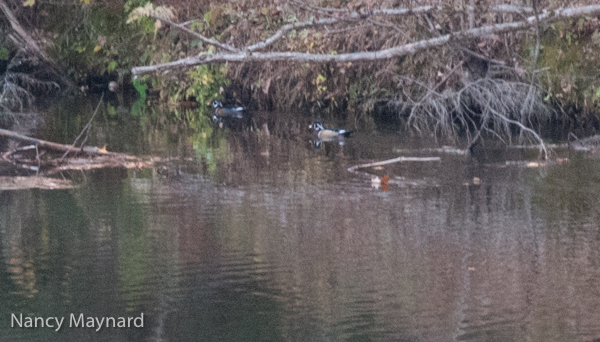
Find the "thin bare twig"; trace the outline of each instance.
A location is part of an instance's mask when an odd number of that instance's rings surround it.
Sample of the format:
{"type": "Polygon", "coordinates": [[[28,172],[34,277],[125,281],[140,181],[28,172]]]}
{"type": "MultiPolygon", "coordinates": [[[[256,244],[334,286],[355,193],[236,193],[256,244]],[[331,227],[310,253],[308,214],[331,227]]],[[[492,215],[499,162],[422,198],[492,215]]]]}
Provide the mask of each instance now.
{"type": "MultiPolygon", "coordinates": [[[[74,149],[75,145],[84,132],[89,132],[91,125],[92,122],[94,118],[97,113],[104,96],[104,93],[103,93],[92,116],[88,122],[84,127],[78,136],[77,136],[72,145],[74,149]]],[[[72,149],[67,149],[63,155],[60,159],[61,163],[63,160],[68,154],[71,150],[72,149]]],[[[86,139],[82,142],[81,147],[82,151],[84,145],[87,140],[87,136],[86,135],[86,139]]]]}
{"type": "Polygon", "coordinates": [[[240,50],[234,47],[227,44],[224,44],[216,40],[208,38],[201,34],[193,31],[189,29],[182,24],[176,23],[167,19],[152,15],[149,17],[160,21],[177,28],[194,36],[198,38],[206,43],[216,46],[228,51],[233,52],[240,52],[240,50]]]}
{"type": "Polygon", "coordinates": [[[244,50],[249,51],[254,51],[265,48],[272,44],[279,39],[286,33],[294,29],[296,29],[314,26],[321,25],[333,24],[339,22],[339,19],[335,18],[329,18],[327,19],[322,19],[314,21],[315,20],[301,22],[297,22],[292,24],[288,24],[281,27],[277,32],[267,39],[265,41],[254,44],[245,48],[244,50]]]}

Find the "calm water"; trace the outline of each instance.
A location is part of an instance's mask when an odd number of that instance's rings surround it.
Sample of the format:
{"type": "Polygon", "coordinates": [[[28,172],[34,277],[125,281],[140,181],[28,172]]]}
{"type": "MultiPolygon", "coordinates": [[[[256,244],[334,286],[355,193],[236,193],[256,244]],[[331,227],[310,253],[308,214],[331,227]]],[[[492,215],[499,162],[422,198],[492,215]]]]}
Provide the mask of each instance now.
{"type": "MultiPolygon", "coordinates": [[[[128,117],[115,120],[110,118],[95,127],[93,143],[111,145],[113,150],[173,157],[172,162],[146,170],[109,169],[65,175],[83,183],[78,189],[61,191],[0,191],[0,341],[593,341],[600,338],[600,161],[572,154],[570,163],[543,168],[500,167],[496,164],[481,165],[462,156],[441,155],[441,162],[395,164],[371,173],[391,176],[388,192],[373,186],[369,177],[348,173],[349,165],[400,156],[393,150],[410,146],[415,140],[392,133],[357,134],[342,146],[329,143],[317,150],[300,135],[286,133],[283,123],[267,135],[246,131],[207,129],[186,135],[172,125],[161,129],[128,117]],[[89,317],[144,317],[142,328],[72,327],[70,315],[89,317]],[[48,327],[18,328],[11,317],[65,317],[60,331],[48,327]],[[480,186],[471,184],[474,177],[481,178],[480,186]]],[[[520,158],[520,154],[508,154],[501,157],[520,158]]]]}

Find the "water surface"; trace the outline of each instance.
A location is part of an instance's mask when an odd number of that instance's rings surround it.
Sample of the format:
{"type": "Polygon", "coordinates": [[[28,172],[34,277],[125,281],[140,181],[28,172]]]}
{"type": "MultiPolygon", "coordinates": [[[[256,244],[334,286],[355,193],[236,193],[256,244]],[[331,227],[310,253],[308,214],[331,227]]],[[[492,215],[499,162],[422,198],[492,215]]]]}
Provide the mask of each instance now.
{"type": "MultiPolygon", "coordinates": [[[[172,157],[169,163],[146,170],[107,169],[68,175],[83,184],[78,189],[56,191],[34,190],[0,192],[0,340],[13,341],[521,341],[591,341],[600,338],[600,178],[600,162],[582,155],[569,155],[570,163],[541,168],[481,164],[465,156],[441,155],[441,162],[394,164],[370,173],[391,176],[387,192],[364,175],[348,173],[348,166],[400,156],[395,151],[425,144],[396,133],[361,132],[341,146],[330,142],[317,149],[301,135],[272,130],[270,134],[226,129],[183,133],[176,127],[162,129],[140,125],[140,120],[128,118],[116,125],[109,116],[92,138],[94,144],[108,143],[125,152],[172,157]],[[68,326],[71,313],[92,317],[144,317],[144,328],[85,328],[68,326]],[[12,314],[33,317],[66,317],[63,329],[10,327],[12,314]]],[[[503,157],[520,159],[519,153],[503,157]]]]}

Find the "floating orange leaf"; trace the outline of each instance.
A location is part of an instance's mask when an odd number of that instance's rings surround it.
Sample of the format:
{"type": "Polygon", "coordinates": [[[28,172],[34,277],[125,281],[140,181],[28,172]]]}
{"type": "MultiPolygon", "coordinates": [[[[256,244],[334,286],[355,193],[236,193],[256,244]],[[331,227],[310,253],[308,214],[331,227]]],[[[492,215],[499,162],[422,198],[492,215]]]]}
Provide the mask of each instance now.
{"type": "Polygon", "coordinates": [[[386,175],[382,177],[381,180],[381,184],[383,185],[387,185],[388,182],[390,177],[388,176],[390,175],[386,175]]]}

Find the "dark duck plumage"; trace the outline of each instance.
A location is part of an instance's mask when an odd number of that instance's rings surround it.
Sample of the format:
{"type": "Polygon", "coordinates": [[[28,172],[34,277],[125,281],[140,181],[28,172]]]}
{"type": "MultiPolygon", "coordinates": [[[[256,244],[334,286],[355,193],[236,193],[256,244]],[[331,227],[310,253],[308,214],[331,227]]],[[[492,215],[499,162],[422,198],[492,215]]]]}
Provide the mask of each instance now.
{"type": "Polygon", "coordinates": [[[213,103],[213,107],[215,108],[215,112],[213,116],[213,121],[218,122],[225,118],[233,118],[242,119],[243,117],[241,112],[245,109],[242,107],[224,108],[220,101],[214,100],[213,103]]]}

